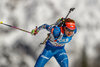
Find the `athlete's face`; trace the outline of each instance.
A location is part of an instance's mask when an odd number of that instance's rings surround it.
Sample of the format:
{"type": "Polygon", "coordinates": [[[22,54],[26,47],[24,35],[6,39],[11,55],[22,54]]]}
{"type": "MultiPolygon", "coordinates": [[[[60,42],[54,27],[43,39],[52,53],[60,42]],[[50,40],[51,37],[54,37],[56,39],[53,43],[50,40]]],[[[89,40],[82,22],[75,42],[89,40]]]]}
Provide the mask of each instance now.
{"type": "Polygon", "coordinates": [[[74,32],[74,30],[70,30],[65,27],[64,26],[65,33],[68,37],[72,36],[74,32]]]}

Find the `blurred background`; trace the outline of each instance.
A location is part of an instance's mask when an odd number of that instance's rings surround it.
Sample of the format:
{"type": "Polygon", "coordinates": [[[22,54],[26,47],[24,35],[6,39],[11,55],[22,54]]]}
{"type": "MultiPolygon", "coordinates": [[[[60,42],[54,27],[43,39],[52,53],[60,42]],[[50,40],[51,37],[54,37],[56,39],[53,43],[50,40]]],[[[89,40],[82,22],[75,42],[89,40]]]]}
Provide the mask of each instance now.
{"type": "MultiPolygon", "coordinates": [[[[76,21],[76,25],[78,29],[77,34],[75,34],[75,35],[70,43],[66,44],[66,47],[65,47],[69,60],[69,67],[100,67],[100,14],[100,0],[0,0],[0,21],[2,21],[5,23],[30,31],[36,27],[34,26],[39,26],[45,23],[47,24],[51,24],[55,23],[57,19],[61,18],[66,16],[70,8],[75,7],[76,9],[68,16],[71,18],[75,20],[76,21]]],[[[10,28],[1,24],[0,25],[0,67],[34,67],[34,65],[38,57],[41,53],[45,45],[39,46],[40,43],[46,38],[48,31],[44,30],[42,30],[35,36],[31,36],[33,35],[14,29],[10,28]]],[[[60,67],[58,63],[56,61],[54,57],[52,57],[49,62],[44,66],[47,67],[60,67]]]]}

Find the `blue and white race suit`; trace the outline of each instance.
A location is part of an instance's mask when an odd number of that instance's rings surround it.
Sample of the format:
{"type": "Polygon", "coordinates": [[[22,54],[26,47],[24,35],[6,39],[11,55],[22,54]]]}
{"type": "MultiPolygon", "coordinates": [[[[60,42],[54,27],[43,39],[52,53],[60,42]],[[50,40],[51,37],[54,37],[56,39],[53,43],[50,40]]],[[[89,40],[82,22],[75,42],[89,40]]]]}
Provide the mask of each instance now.
{"type": "Polygon", "coordinates": [[[74,30],[74,34],[71,36],[69,37],[65,35],[63,27],[53,26],[45,24],[43,25],[39,27],[38,26],[38,31],[42,30],[40,29],[45,29],[49,31],[50,32],[50,36],[46,43],[45,47],[42,53],[41,55],[40,53],[40,55],[36,62],[35,67],[44,67],[45,64],[49,61],[52,56],[54,56],[57,61],[61,67],[68,67],[68,57],[64,48],[65,44],[70,42],[72,39],[73,35],[76,33],[77,29],[74,30]]]}

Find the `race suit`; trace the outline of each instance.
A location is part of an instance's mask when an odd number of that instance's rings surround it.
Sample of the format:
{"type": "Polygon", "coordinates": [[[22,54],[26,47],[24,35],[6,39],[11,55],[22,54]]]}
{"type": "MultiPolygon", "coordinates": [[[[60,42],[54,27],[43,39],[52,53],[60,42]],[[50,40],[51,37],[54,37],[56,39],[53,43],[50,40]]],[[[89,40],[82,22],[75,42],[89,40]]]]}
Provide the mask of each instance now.
{"type": "Polygon", "coordinates": [[[38,27],[37,31],[38,30],[39,31],[43,29],[45,29],[49,31],[50,32],[50,36],[46,43],[45,47],[42,53],[41,55],[40,53],[40,55],[36,62],[35,67],[44,67],[45,64],[49,61],[52,56],[55,58],[61,67],[68,67],[68,57],[64,48],[65,44],[71,41],[73,36],[76,32],[78,30],[76,29],[74,30],[74,34],[73,35],[69,37],[65,35],[67,34],[64,33],[64,31],[63,27],[53,26],[45,24],[41,25],[43,26],[38,27]]]}

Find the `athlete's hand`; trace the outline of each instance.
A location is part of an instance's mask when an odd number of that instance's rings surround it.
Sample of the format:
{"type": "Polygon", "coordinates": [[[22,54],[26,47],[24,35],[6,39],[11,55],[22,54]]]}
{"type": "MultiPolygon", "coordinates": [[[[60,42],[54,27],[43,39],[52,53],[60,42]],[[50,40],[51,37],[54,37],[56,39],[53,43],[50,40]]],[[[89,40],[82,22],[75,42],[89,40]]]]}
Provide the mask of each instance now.
{"type": "Polygon", "coordinates": [[[38,34],[39,31],[37,31],[37,25],[36,28],[31,31],[31,34],[34,35],[38,34]]]}

